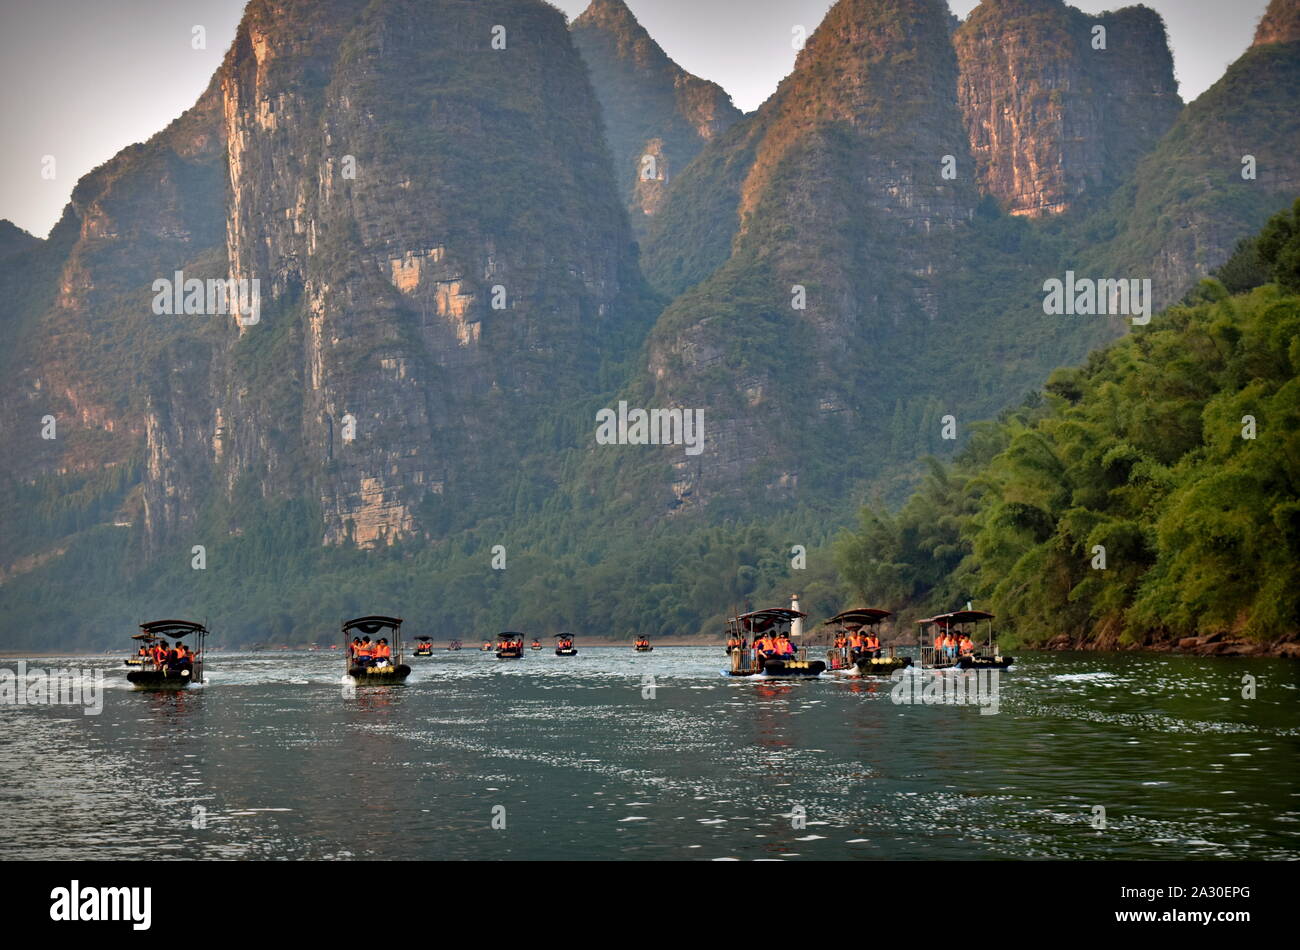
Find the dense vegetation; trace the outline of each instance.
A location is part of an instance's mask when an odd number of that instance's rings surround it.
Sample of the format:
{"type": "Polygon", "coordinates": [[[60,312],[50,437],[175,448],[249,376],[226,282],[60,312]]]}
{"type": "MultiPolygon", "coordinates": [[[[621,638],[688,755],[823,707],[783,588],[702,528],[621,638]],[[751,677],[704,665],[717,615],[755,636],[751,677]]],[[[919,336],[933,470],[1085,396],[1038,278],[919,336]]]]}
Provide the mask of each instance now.
{"type": "Polygon", "coordinates": [[[836,560],[847,583],[865,599],[919,613],[950,609],[969,600],[998,614],[1010,639],[1020,643],[1040,643],[1057,635],[1127,643],[1222,632],[1263,640],[1294,636],[1300,628],[1300,259],[1300,208],[1273,217],[1258,239],[1244,242],[1216,279],[1205,280],[1185,301],[1094,356],[1081,368],[1057,370],[1039,395],[980,429],[951,467],[936,462],[920,488],[895,516],[875,506],[862,510],[860,527],[837,541],[836,560]]]}

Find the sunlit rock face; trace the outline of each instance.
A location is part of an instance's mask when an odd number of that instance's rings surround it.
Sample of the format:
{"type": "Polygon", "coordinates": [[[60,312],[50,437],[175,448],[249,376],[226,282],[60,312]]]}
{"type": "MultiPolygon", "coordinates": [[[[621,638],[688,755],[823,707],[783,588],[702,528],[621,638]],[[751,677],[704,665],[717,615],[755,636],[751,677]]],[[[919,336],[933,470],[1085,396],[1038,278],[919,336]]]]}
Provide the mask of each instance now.
{"type": "Polygon", "coordinates": [[[958,95],[981,188],[995,197],[1010,214],[1036,216],[1063,214],[1081,200],[1097,198],[1117,185],[1173,124],[1181,107],[1163,23],[1158,13],[1141,6],[1099,16],[1087,15],[1059,0],[984,0],[955,32],[953,40],[960,65],[958,95]]]}

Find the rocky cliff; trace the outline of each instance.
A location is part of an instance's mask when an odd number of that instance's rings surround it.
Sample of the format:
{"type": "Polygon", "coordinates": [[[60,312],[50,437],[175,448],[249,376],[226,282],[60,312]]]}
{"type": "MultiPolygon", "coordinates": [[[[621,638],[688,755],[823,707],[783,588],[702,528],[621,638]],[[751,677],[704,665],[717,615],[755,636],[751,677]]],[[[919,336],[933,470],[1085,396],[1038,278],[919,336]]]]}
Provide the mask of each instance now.
{"type": "Polygon", "coordinates": [[[923,348],[946,309],[939,275],[960,266],[957,245],[978,201],[955,92],[958,74],[947,11],[941,0],[842,0],[833,7],[799,56],[795,70],[767,103],[701,156],[671,196],[685,207],[656,223],[647,261],[663,287],[681,290],[693,274],[696,234],[670,231],[706,213],[717,222],[702,255],[726,261],[668,308],[652,336],[642,398],[678,406],[708,406],[707,449],[697,460],[669,454],[673,471],[670,507],[681,509],[741,497],[789,500],[803,488],[845,484],[880,465],[861,452],[862,442],[889,425],[898,391],[883,379],[893,359],[923,348]],[[832,446],[844,446],[839,463],[829,462],[832,446]]]}
{"type": "Polygon", "coordinates": [[[561,17],[535,0],[487,5],[390,1],[379,4],[252,3],[222,73],[231,191],[227,231],[232,274],[269,283],[269,304],[289,309],[247,332],[274,342],[279,319],[294,323],[288,371],[301,374],[301,416],[290,420],[240,406],[239,386],[232,390],[223,448],[231,466],[259,471],[267,492],[286,490],[279,453],[267,452],[266,432],[296,430],[306,458],[316,469],[328,540],[375,544],[420,532],[416,507],[454,482],[465,496],[481,496],[518,460],[537,404],[555,401],[559,379],[567,396],[591,390],[597,367],[629,319],[638,285],[625,217],[618,204],[592,89],[561,17]],[[503,49],[491,45],[500,26],[503,49]]]}
{"type": "Polygon", "coordinates": [[[953,35],[960,69],[958,95],[981,188],[996,198],[1010,214],[1033,216],[1061,214],[1082,201],[1098,198],[1122,181],[1174,122],[1181,108],[1162,19],[1143,5],[1100,15],[1088,15],[1058,0],[984,0],[953,35]]]}
{"type": "Polygon", "coordinates": [[[646,301],[601,133],[598,105],[563,18],[546,3],[518,0],[482,5],[461,2],[252,0],[221,70],[196,107],[148,144],[127,150],[79,183],[61,232],[76,232],[59,270],[53,305],[36,317],[15,374],[0,435],[9,449],[7,473],[22,484],[140,462],[141,475],[125,520],[141,522],[147,551],[176,538],[217,497],[307,498],[320,507],[322,540],[370,546],[430,532],[420,517],[447,491],[463,506],[501,489],[536,442],[535,418],[595,388],[603,366],[637,344],[646,301]],[[151,312],[152,282],[180,270],[186,279],[227,278],[259,285],[259,311],[160,316],[151,312]],[[58,418],[58,439],[40,440],[40,418],[48,412],[58,418]]]}
{"type": "Polygon", "coordinates": [[[722,87],[689,74],[669,58],[636,19],[623,0],[595,0],[571,25],[573,38],[591,72],[592,81],[601,104],[608,141],[614,158],[616,179],[628,205],[634,230],[644,234],[647,218],[657,214],[671,179],[692,161],[707,142],[714,140],[741,117],[722,87]]]}
{"type": "Polygon", "coordinates": [[[1141,162],[1098,221],[1085,227],[1086,232],[1114,233],[1114,237],[1079,254],[1101,266],[1153,277],[1161,306],[1178,300],[1197,279],[1224,263],[1240,240],[1255,233],[1272,214],[1289,205],[1300,192],[1300,31],[1300,0],[1273,0],[1260,24],[1254,43],[1227,71],[1221,79],[1186,108],[1170,130],[1141,162]]]}

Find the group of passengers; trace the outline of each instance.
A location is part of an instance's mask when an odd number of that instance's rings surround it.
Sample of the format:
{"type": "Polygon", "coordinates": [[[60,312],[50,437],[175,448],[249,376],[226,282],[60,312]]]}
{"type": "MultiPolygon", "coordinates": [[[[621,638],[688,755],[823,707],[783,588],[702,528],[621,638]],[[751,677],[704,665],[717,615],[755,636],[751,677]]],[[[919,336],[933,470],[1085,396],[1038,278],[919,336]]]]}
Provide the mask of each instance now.
{"type": "Polygon", "coordinates": [[[352,665],[366,667],[383,667],[392,665],[392,651],[386,638],[382,638],[373,644],[368,636],[354,637],[349,647],[350,658],[352,665]]]}
{"type": "Polygon", "coordinates": [[[160,639],[139,647],[137,655],[143,667],[165,672],[169,675],[181,675],[192,672],[197,653],[178,640],[174,647],[169,647],[168,641],[160,639]]]}
{"type": "Polygon", "coordinates": [[[881,646],[879,638],[873,630],[868,630],[864,634],[862,626],[847,628],[836,633],[833,646],[844,656],[851,660],[880,658],[881,654],[881,646]]]}
{"type": "Polygon", "coordinates": [[[939,630],[934,639],[933,644],[936,655],[942,655],[954,660],[959,655],[966,656],[974,653],[975,646],[968,634],[956,634],[939,630]]]}
{"type": "Polygon", "coordinates": [[[798,651],[786,633],[778,632],[774,634],[761,634],[754,640],[753,648],[758,655],[766,659],[793,659],[798,651]]]}

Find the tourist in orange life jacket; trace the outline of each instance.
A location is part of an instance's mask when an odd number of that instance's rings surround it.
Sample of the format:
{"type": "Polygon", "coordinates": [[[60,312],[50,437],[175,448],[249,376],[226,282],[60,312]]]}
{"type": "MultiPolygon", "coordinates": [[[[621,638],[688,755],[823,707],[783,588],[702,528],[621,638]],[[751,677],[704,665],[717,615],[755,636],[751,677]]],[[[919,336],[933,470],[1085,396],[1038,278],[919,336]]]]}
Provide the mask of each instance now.
{"type": "Polygon", "coordinates": [[[373,665],[375,651],[375,647],[371,642],[369,636],[363,636],[361,643],[357,651],[357,661],[359,665],[366,667],[373,665]]]}
{"type": "Polygon", "coordinates": [[[355,636],[348,646],[350,661],[355,664],[359,655],[359,651],[361,644],[361,639],[355,636]]]}
{"type": "Polygon", "coordinates": [[[165,664],[168,651],[168,645],[166,640],[160,640],[152,647],[151,652],[152,658],[156,669],[162,669],[165,664]]]}
{"type": "Polygon", "coordinates": [[[376,645],[373,652],[376,666],[385,666],[390,664],[392,652],[390,646],[385,638],[381,638],[376,645]]]}
{"type": "Polygon", "coordinates": [[[765,634],[757,637],[754,642],[755,653],[762,657],[767,658],[775,657],[777,653],[775,638],[765,634]]]}
{"type": "Polygon", "coordinates": [[[869,658],[877,658],[880,654],[880,643],[878,638],[874,632],[869,632],[863,638],[863,647],[869,658]]]}
{"type": "Polygon", "coordinates": [[[960,641],[959,646],[960,653],[963,655],[968,655],[974,653],[974,645],[969,635],[963,635],[960,641]]]}
{"type": "Polygon", "coordinates": [[[794,646],[786,634],[778,634],[773,641],[773,646],[777,655],[783,658],[790,658],[794,656],[796,651],[794,646]]]}

